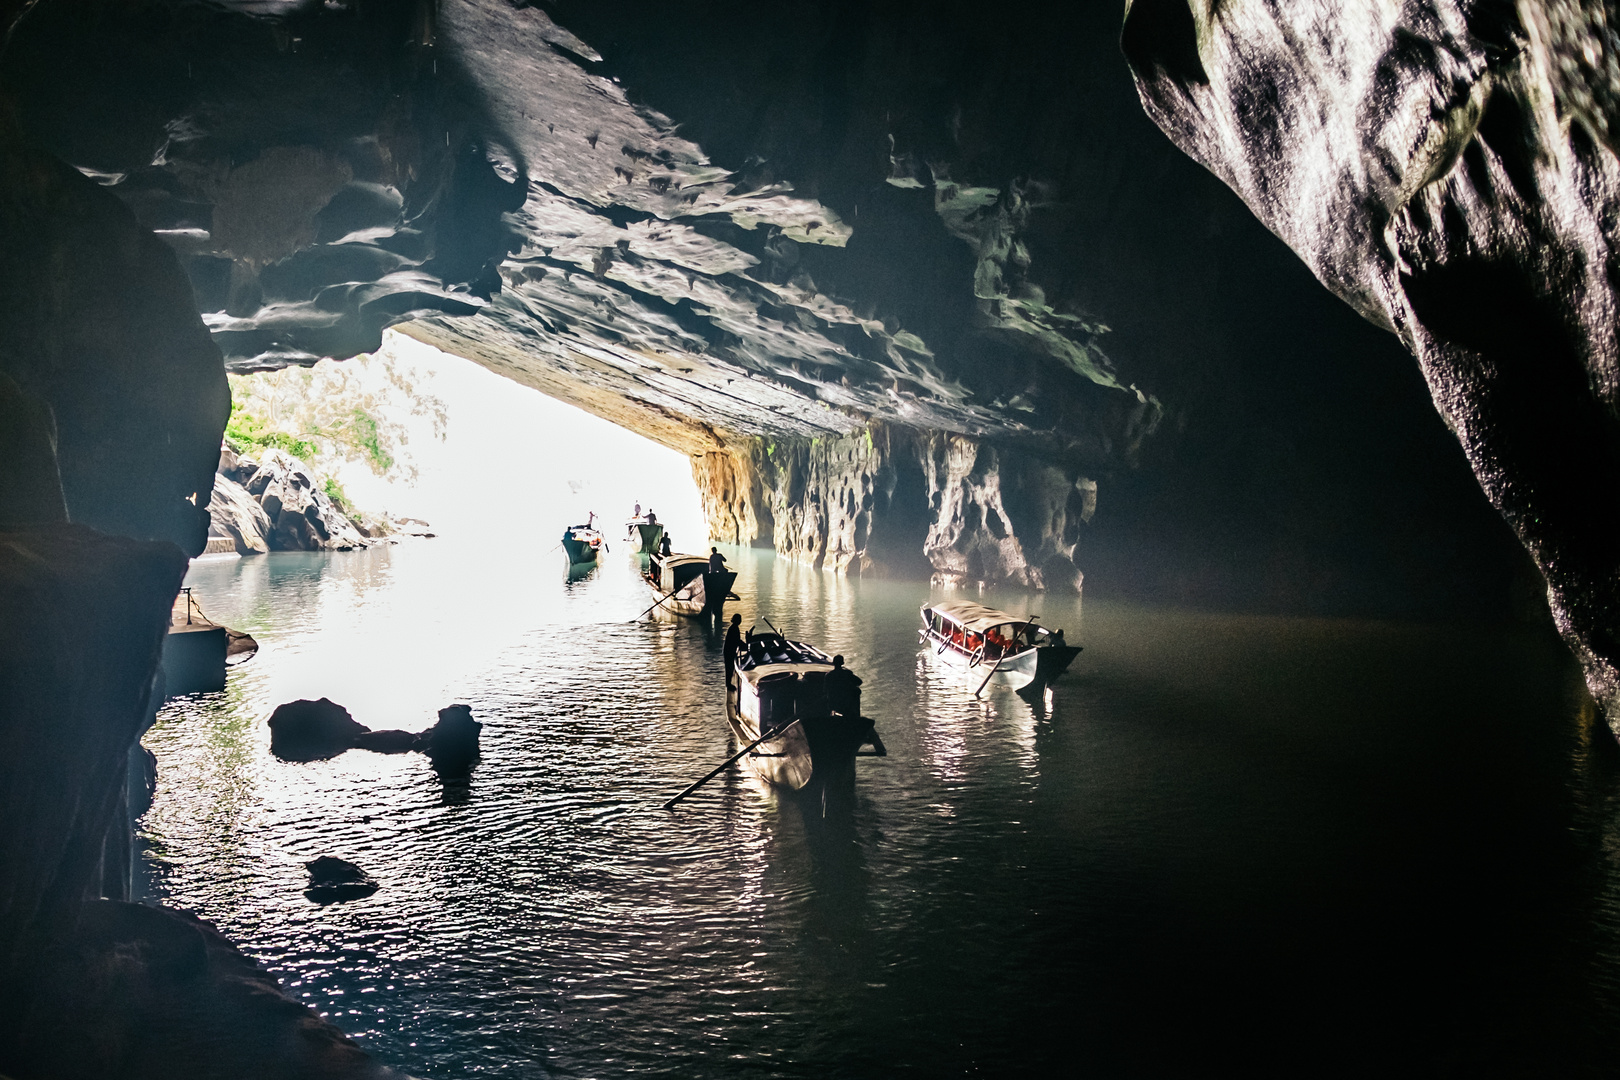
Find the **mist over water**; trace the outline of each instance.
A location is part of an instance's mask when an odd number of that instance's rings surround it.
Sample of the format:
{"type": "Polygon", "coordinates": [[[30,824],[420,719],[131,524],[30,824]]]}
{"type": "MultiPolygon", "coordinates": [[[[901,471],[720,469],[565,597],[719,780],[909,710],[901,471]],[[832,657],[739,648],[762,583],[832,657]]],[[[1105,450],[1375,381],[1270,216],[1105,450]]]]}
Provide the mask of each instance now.
{"type": "Polygon", "coordinates": [[[721,708],[719,636],[698,622],[665,616],[627,622],[652,599],[619,545],[591,576],[568,582],[560,555],[433,540],[362,552],[198,561],[189,577],[210,616],[255,634],[263,649],[220,693],[171,701],[146,741],[159,757],[159,793],[143,824],[152,892],[219,925],[304,1000],[386,1062],[423,1077],[1104,1075],[1604,1075],[1615,1043],[1620,899],[1614,768],[1579,738],[1574,669],[1557,643],[1527,631],[1192,614],[1037,595],[992,594],[990,604],[1034,611],[1086,648],[1064,680],[1032,700],[974,685],[918,648],[915,631],[926,584],[840,578],[756,552],[730,550],[744,622],[763,621],[850,658],[890,757],[859,760],[854,805],[827,815],[733,770],[669,813],[659,804],[733,751],[721,708]],[[332,761],[291,765],[270,757],[265,717],[281,701],[328,695],[371,727],[425,728],[439,707],[461,700],[484,722],[484,758],[467,784],[443,784],[420,756],[350,752],[332,761]],[[305,900],[303,862],[325,854],[354,860],[382,885],[372,898],[322,908],[305,900]]]}

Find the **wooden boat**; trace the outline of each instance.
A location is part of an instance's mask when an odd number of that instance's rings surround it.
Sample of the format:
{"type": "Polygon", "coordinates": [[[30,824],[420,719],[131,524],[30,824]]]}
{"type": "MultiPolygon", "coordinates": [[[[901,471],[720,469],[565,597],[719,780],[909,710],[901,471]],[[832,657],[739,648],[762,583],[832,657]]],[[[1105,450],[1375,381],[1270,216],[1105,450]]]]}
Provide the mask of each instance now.
{"type": "Polygon", "coordinates": [[[833,667],[832,659],[815,647],[774,634],[754,634],[737,649],[735,685],[726,692],[726,719],[744,746],[775,730],[779,734],[762,742],[744,756],[756,773],[769,783],[798,792],[809,785],[853,777],[853,767],[856,756],[887,756],[872,720],[859,714],[857,697],[853,716],[833,712],[826,680],[833,667]]]}
{"type": "Polygon", "coordinates": [[[682,615],[697,616],[712,612],[716,617],[720,615],[737,577],[733,571],[710,572],[708,568],[708,559],[702,555],[672,554],[664,557],[654,555],[644,576],[651,588],[664,599],[659,607],[682,615]]]}
{"type": "Polygon", "coordinates": [[[627,520],[627,538],[631,544],[635,545],[631,554],[651,554],[656,552],[664,531],[664,526],[655,520],[649,520],[646,516],[627,520]]]}
{"type": "Polygon", "coordinates": [[[602,535],[588,524],[566,528],[562,538],[562,546],[571,565],[592,563],[598,560],[605,547],[602,535]]]}
{"type": "Polygon", "coordinates": [[[1036,624],[1036,616],[1020,616],[964,601],[951,601],[921,608],[920,640],[938,655],[970,672],[978,683],[1019,689],[1036,682],[1049,683],[1062,674],[1082,649],[1064,642],[1061,630],[1051,631],[1036,624]]]}

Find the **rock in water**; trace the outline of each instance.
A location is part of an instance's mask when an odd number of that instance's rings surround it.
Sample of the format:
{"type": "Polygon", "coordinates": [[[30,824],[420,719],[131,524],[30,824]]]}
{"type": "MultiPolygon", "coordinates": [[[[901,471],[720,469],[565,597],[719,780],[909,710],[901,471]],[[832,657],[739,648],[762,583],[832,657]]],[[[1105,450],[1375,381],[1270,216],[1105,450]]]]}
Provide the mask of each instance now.
{"type": "Polygon", "coordinates": [[[304,895],[316,904],[327,904],[363,898],[371,895],[379,889],[378,883],[352,862],[329,856],[323,856],[304,864],[310,875],[310,884],[304,895]]]}
{"type": "Polygon", "coordinates": [[[268,720],[272,735],[271,752],[280,758],[289,761],[314,761],[334,757],[358,745],[360,737],[370,730],[354,720],[347,710],[323,697],[316,701],[304,699],[280,705],[268,720]]]}
{"type": "Polygon", "coordinates": [[[397,754],[419,749],[421,736],[417,733],[394,729],[364,731],[357,736],[354,748],[387,754],[397,754]]]}
{"type": "Polygon", "coordinates": [[[480,755],[479,741],[482,724],[472,717],[470,707],[463,704],[454,704],[439,711],[437,723],[420,737],[420,749],[427,754],[438,773],[452,775],[469,771],[480,755]]]}

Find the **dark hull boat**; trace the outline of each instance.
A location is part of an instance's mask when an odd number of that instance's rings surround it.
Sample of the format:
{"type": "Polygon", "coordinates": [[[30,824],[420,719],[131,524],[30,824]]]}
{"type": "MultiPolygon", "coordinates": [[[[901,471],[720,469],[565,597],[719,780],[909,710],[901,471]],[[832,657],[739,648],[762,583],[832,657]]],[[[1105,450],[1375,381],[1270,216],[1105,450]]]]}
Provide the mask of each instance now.
{"type": "Polygon", "coordinates": [[[642,518],[627,521],[627,533],[630,543],[634,545],[633,554],[651,554],[656,552],[664,532],[664,526],[660,523],[642,518]]]}
{"type": "Polygon", "coordinates": [[[756,635],[739,649],[734,687],[726,691],[726,719],[743,746],[769,735],[744,756],[755,773],[770,784],[793,791],[852,780],[857,756],[887,756],[872,720],[859,714],[858,691],[842,712],[829,694],[826,677],[833,669],[832,659],[814,647],[773,634],[756,635]]]}
{"type": "Polygon", "coordinates": [[[577,565],[595,563],[599,558],[605,547],[601,534],[588,526],[576,526],[565,529],[562,539],[562,546],[570,565],[577,565]]]}
{"type": "Polygon", "coordinates": [[[693,555],[672,554],[664,557],[654,556],[644,576],[650,586],[662,599],[658,607],[685,616],[721,615],[725,601],[730,597],[737,575],[730,571],[709,572],[707,557],[693,555]]]}
{"type": "Polygon", "coordinates": [[[982,687],[990,684],[1017,689],[1051,682],[1065,672],[1082,648],[1065,644],[1061,631],[1050,631],[1036,624],[1034,616],[1018,616],[970,602],[953,601],[921,608],[923,626],[919,633],[920,641],[944,661],[963,670],[982,687]]]}

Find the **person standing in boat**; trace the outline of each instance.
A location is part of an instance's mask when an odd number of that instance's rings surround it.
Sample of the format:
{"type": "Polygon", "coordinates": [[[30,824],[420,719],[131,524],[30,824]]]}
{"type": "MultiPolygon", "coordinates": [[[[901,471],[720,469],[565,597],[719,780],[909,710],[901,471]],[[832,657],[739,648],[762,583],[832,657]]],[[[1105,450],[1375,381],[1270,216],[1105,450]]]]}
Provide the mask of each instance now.
{"type": "Polygon", "coordinates": [[[657,523],[656,515],[649,506],[646,513],[646,520],[649,525],[657,523]]]}
{"type": "Polygon", "coordinates": [[[833,668],[826,676],[826,685],[829,708],[834,714],[850,717],[856,717],[860,715],[861,678],[844,666],[844,657],[839,653],[833,657],[833,668]]]}
{"type": "Polygon", "coordinates": [[[742,634],[740,614],[734,613],[732,617],[724,638],[724,652],[726,685],[729,692],[733,688],[737,655],[742,643],[742,634]]]}
{"type": "Polygon", "coordinates": [[[660,543],[659,551],[661,556],[667,558],[672,552],[671,540],[670,535],[665,532],[660,543]]]}
{"type": "Polygon", "coordinates": [[[708,560],[708,572],[714,573],[723,572],[727,570],[725,557],[718,551],[717,547],[711,547],[711,554],[708,560]]]}

